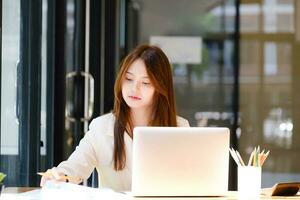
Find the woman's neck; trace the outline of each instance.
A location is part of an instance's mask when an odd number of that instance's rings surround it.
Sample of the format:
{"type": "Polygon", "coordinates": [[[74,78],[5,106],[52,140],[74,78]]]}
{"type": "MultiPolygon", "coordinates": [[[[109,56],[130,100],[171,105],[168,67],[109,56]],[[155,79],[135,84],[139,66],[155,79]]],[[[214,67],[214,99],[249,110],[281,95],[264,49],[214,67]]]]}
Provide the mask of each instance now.
{"type": "Polygon", "coordinates": [[[150,121],[152,117],[152,109],[139,108],[137,109],[131,108],[130,110],[131,126],[132,129],[136,127],[137,126],[148,126],[150,121]]]}

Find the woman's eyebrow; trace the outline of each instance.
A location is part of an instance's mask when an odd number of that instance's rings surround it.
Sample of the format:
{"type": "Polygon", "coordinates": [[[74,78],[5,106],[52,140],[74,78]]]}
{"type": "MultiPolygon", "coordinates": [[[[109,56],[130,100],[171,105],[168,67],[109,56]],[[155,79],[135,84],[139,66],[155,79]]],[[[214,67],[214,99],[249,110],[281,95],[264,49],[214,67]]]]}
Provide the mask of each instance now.
{"type": "MultiPolygon", "coordinates": [[[[134,74],[128,71],[127,70],[126,74],[131,74],[129,75],[136,76],[134,74]]],[[[148,78],[150,77],[146,76],[141,77],[143,78],[150,79],[148,78]]]]}
{"type": "Polygon", "coordinates": [[[134,76],[134,74],[128,71],[127,70],[126,74],[129,74],[134,76]]]}

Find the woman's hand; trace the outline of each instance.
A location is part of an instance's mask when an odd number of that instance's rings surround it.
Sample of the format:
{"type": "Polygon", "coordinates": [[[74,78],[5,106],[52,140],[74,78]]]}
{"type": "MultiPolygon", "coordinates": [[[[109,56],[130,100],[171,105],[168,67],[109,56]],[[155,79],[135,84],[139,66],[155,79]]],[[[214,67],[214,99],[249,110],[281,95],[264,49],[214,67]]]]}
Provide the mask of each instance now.
{"type": "Polygon", "coordinates": [[[43,187],[45,183],[49,180],[53,180],[59,182],[59,181],[64,182],[65,182],[66,179],[63,178],[64,174],[63,173],[59,173],[56,167],[51,168],[53,169],[48,169],[45,174],[47,175],[43,175],[40,182],[40,186],[43,187]]]}

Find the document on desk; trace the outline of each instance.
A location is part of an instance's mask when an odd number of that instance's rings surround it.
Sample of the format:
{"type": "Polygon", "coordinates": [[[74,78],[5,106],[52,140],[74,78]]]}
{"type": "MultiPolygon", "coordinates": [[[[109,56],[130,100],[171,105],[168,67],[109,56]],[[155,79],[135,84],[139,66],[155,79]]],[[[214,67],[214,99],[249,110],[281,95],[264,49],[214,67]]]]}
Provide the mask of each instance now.
{"type": "Polygon", "coordinates": [[[23,193],[22,193],[18,195],[18,199],[31,200],[50,200],[57,199],[80,200],[100,199],[111,200],[117,200],[130,199],[127,195],[120,193],[114,191],[110,189],[106,189],[92,188],[84,186],[74,184],[70,183],[60,182],[59,183],[51,181],[47,181],[47,182],[43,188],[23,193]]]}

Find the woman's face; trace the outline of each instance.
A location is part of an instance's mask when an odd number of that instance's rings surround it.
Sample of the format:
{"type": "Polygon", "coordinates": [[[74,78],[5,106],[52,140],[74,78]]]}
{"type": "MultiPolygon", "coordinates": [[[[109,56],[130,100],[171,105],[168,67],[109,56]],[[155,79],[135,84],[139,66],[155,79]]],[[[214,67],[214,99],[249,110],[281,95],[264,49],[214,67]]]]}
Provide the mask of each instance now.
{"type": "Polygon", "coordinates": [[[128,69],[122,82],[122,94],[123,98],[127,104],[130,108],[148,108],[152,106],[155,89],[151,82],[146,70],[146,67],[143,60],[141,59],[136,59],[131,65],[128,69]]]}

